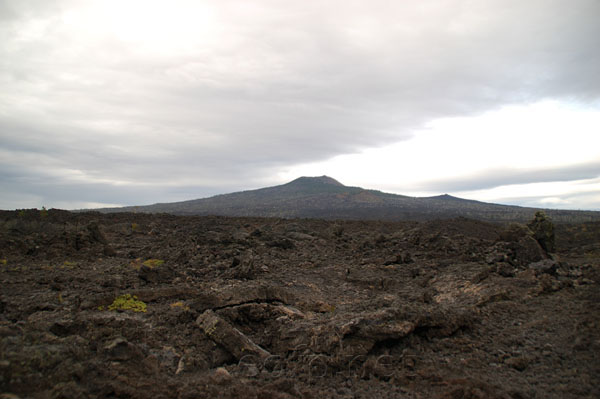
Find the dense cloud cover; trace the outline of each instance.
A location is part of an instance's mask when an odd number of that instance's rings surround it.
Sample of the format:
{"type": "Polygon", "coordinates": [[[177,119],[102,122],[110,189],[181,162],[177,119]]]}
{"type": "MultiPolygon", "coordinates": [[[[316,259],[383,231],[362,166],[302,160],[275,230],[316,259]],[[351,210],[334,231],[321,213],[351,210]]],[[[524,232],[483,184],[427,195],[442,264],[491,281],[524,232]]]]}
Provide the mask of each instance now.
{"type": "MultiPolygon", "coordinates": [[[[36,206],[79,207],[107,204],[141,204],[179,200],[281,183],[278,173],[287,168],[409,140],[430,121],[442,118],[473,116],[511,104],[529,104],[548,99],[597,108],[600,97],[599,2],[595,0],[468,1],[464,0],[403,2],[373,1],[192,1],[37,0],[0,1],[0,183],[0,208],[36,206]]],[[[553,172],[561,180],[566,172],[532,170],[518,174],[494,169],[491,179],[481,176],[435,181],[441,192],[485,189],[494,181],[517,184],[546,181],[553,172]]],[[[598,177],[597,164],[583,167],[585,178],[598,177]]]]}

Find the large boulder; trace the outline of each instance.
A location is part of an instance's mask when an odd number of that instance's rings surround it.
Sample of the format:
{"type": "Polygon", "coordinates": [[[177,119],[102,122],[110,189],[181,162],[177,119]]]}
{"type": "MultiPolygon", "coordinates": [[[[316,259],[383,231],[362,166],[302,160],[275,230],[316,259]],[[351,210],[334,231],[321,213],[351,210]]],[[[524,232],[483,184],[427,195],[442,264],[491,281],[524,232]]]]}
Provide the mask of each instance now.
{"type": "Polygon", "coordinates": [[[554,225],[550,218],[542,211],[537,211],[535,214],[534,219],[528,223],[529,229],[533,232],[533,236],[543,249],[548,253],[556,251],[554,225]]]}
{"type": "Polygon", "coordinates": [[[500,233],[500,242],[494,246],[494,251],[490,256],[490,261],[506,261],[515,266],[526,266],[531,263],[547,259],[547,255],[545,251],[534,237],[534,232],[527,226],[515,223],[510,225],[500,233]]]}

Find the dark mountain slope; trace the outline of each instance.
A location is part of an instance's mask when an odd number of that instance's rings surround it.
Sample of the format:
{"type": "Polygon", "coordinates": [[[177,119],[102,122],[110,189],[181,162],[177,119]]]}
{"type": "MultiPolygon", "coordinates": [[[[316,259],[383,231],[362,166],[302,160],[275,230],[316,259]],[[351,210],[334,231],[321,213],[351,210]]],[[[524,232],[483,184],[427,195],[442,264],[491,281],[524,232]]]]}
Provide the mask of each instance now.
{"type": "MultiPolygon", "coordinates": [[[[162,203],[145,206],[101,209],[101,212],[146,212],[185,215],[257,216],[264,217],[346,219],[425,220],[440,218],[463,217],[492,221],[525,221],[531,219],[536,209],[485,203],[446,195],[430,197],[411,197],[355,187],[348,187],[327,176],[318,177],[302,177],[283,185],[214,196],[209,198],[170,203],[162,203]]],[[[600,212],[547,210],[556,222],[566,222],[600,220],[600,212]]]]}

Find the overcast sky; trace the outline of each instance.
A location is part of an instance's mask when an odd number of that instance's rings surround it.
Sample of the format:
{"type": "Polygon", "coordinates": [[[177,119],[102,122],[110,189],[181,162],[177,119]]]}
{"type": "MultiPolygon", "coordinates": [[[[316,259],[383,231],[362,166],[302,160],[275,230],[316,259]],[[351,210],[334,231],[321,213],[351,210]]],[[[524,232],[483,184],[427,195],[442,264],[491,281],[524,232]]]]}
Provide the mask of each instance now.
{"type": "Polygon", "coordinates": [[[177,201],[284,183],[301,175],[330,175],[345,184],[416,196],[448,194],[492,202],[570,209],[600,209],[600,0],[447,0],[392,1],[170,0],[0,0],[0,209],[39,207],[79,208],[177,201]]]}

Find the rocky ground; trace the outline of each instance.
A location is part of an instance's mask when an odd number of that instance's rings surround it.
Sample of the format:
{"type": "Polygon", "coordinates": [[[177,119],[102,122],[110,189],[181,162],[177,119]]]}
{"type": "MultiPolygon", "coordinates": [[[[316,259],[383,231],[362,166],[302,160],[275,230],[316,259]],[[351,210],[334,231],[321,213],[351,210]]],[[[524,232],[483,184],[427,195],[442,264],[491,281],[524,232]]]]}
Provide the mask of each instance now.
{"type": "Polygon", "coordinates": [[[600,393],[600,223],[557,226],[555,253],[548,254],[525,226],[501,226],[465,219],[401,223],[201,217],[135,214],[108,215],[32,210],[0,213],[0,384],[1,398],[208,398],[598,398],[600,393]]]}

